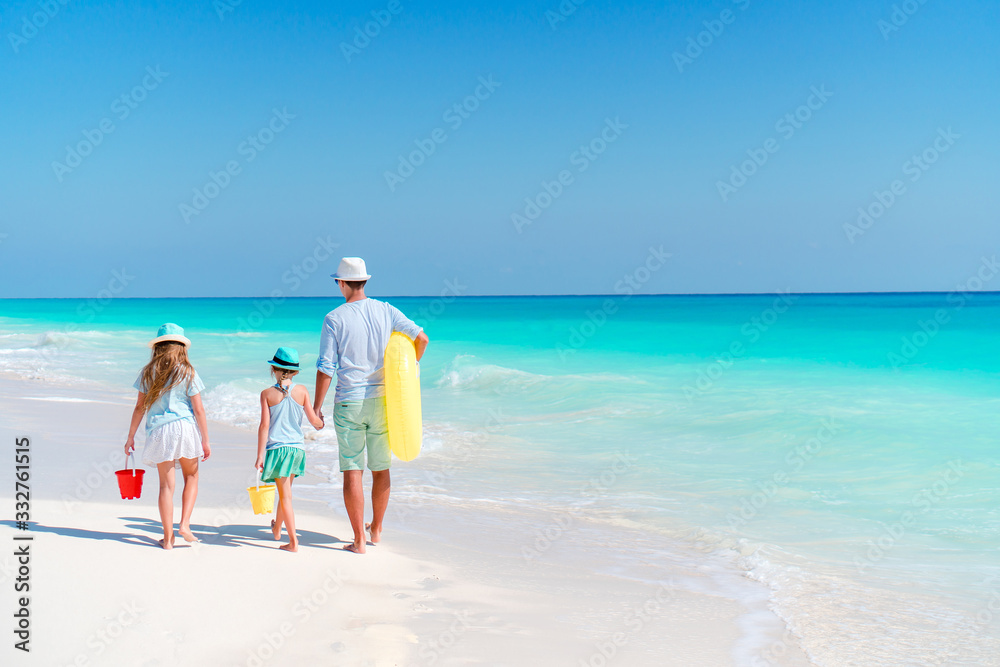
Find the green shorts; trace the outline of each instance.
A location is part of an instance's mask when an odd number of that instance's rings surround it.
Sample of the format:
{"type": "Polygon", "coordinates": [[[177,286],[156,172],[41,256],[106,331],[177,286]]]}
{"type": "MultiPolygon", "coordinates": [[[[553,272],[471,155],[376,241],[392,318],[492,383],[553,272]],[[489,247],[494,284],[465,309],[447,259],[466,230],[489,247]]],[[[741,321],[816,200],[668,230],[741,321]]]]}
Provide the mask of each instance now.
{"type": "Polygon", "coordinates": [[[334,410],[334,422],[339,448],[340,471],[364,470],[367,449],[367,466],[370,471],[382,471],[390,468],[391,460],[387,429],[385,397],[374,398],[336,403],[334,410]]]}

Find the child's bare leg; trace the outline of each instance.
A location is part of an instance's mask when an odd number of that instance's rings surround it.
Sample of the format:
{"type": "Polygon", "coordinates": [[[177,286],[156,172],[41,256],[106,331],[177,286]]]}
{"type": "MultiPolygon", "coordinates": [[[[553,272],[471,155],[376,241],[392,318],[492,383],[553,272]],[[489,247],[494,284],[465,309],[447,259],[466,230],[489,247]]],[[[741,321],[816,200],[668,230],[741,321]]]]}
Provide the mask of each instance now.
{"type": "Polygon", "coordinates": [[[280,496],[276,506],[275,517],[271,522],[271,527],[273,536],[276,541],[281,540],[281,531],[284,520],[280,496]]]}
{"type": "Polygon", "coordinates": [[[158,504],[163,532],[163,538],[158,542],[166,550],[172,549],[174,539],[173,528],[173,498],[175,474],[173,461],[158,463],[157,468],[159,479],[159,491],[158,504]]]}
{"type": "Polygon", "coordinates": [[[190,530],[190,519],[197,496],[198,490],[198,479],[199,463],[197,458],[181,458],[180,463],[184,481],[184,487],[182,493],[182,514],[179,526],[179,533],[188,542],[199,541],[190,530]]]}
{"type": "Polygon", "coordinates": [[[292,476],[278,478],[275,480],[279,496],[279,501],[281,509],[282,517],[289,539],[288,544],[283,545],[279,548],[289,551],[296,552],[298,547],[298,541],[295,529],[294,516],[291,493],[292,476]]]}

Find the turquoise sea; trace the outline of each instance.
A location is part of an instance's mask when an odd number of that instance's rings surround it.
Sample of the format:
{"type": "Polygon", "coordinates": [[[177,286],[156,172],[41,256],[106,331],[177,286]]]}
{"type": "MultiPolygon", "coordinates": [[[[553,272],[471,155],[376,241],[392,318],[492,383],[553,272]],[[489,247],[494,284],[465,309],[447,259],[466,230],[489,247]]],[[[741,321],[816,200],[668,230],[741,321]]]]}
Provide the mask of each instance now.
{"type": "MultiPolygon", "coordinates": [[[[951,294],[388,298],[425,328],[432,342],[421,366],[426,450],[414,463],[398,466],[393,502],[480,507],[486,521],[493,511],[525,561],[560,557],[566,547],[620,546],[595,560],[592,567],[619,577],[656,579],[655,568],[680,561],[694,570],[707,564],[766,592],[766,604],[789,625],[815,664],[996,664],[1000,651],[1000,458],[997,412],[1000,407],[1000,357],[997,353],[1000,294],[955,292],[951,294]],[[552,520],[511,521],[519,512],[552,520]]],[[[314,363],[322,317],[340,301],[299,297],[278,302],[265,299],[0,300],[0,372],[76,385],[96,382],[126,395],[148,352],[145,344],[162,321],[179,322],[193,341],[191,358],[209,387],[204,400],[211,418],[240,426],[256,426],[256,394],[267,381],[266,361],[280,344],[298,348],[308,366],[314,363]]],[[[332,432],[308,442],[311,468],[332,482],[311,492],[340,502],[332,432]]],[[[782,647],[758,648],[747,664],[766,664],[782,647]]]]}

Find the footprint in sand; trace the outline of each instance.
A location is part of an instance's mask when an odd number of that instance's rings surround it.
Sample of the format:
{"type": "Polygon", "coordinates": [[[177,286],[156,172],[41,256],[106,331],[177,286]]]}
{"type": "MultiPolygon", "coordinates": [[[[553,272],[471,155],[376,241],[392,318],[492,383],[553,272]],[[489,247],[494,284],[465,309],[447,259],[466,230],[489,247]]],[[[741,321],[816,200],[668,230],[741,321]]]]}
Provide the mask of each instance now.
{"type": "Polygon", "coordinates": [[[402,592],[397,592],[393,594],[393,596],[398,599],[404,599],[409,597],[411,596],[407,594],[402,592]]]}
{"type": "Polygon", "coordinates": [[[425,605],[421,603],[418,603],[413,606],[412,610],[418,612],[432,612],[431,608],[430,608],[425,605]]]}

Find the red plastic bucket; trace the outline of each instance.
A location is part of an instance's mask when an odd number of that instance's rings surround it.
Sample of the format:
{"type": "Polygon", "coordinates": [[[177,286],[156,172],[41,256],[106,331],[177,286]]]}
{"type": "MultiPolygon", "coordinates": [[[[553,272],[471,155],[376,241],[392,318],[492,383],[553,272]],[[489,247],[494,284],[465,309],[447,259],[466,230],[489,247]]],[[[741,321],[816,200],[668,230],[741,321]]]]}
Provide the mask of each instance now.
{"type": "Polygon", "coordinates": [[[145,471],[134,467],[130,469],[128,467],[128,455],[126,458],[126,469],[116,471],[117,478],[122,499],[135,499],[140,498],[143,478],[145,471]]]}

